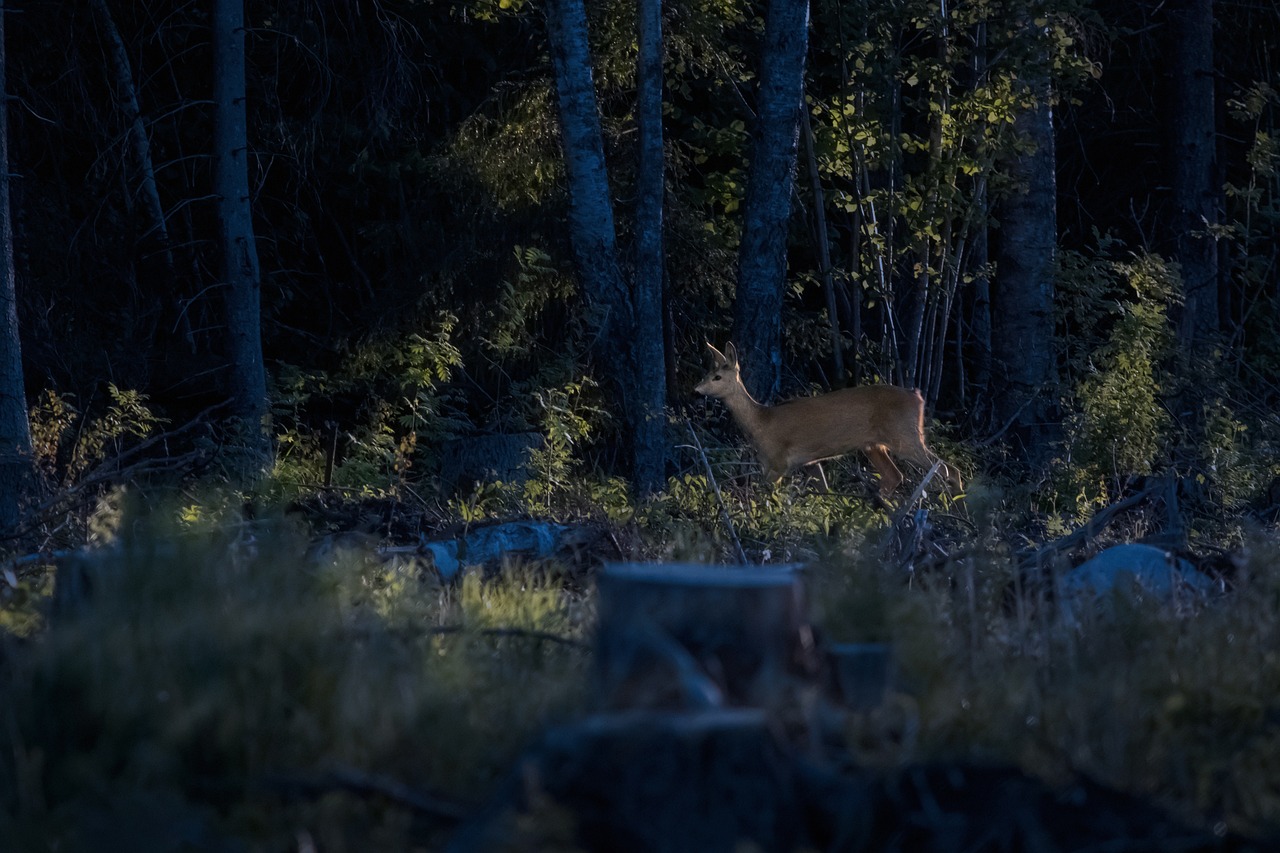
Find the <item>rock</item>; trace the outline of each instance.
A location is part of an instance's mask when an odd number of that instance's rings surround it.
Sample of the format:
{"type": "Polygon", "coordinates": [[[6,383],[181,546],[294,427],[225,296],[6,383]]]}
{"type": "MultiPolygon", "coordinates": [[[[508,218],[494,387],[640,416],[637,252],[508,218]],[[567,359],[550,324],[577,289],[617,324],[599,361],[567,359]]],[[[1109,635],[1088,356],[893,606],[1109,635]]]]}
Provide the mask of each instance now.
{"type": "Polygon", "coordinates": [[[486,483],[499,482],[522,484],[530,477],[527,467],[529,452],[543,446],[544,436],[536,431],[504,434],[479,435],[445,442],[441,447],[439,477],[442,494],[451,494],[460,488],[469,488],[476,482],[486,483]]]}
{"type": "Polygon", "coordinates": [[[1177,592],[1190,591],[1205,595],[1214,589],[1213,582],[1195,569],[1188,561],[1176,557],[1171,553],[1145,544],[1126,544],[1108,548],[1062,576],[1060,582],[1063,593],[1069,596],[1088,594],[1098,597],[1108,595],[1114,590],[1131,591],[1136,587],[1157,597],[1170,598],[1177,592]]]}

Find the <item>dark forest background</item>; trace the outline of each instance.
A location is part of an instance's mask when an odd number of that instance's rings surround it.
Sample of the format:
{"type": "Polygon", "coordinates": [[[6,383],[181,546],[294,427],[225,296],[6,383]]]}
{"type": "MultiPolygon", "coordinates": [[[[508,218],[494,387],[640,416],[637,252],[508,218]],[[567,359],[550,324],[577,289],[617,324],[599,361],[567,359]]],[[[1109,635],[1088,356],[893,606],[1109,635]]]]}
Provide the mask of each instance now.
{"type": "MultiPolygon", "coordinates": [[[[675,3],[663,9],[662,114],[665,171],[660,320],[604,328],[575,266],[546,10],[521,2],[248,3],[245,27],[249,202],[260,265],[261,339],[277,448],[316,454],[336,427],[340,463],[383,432],[414,447],[401,463],[430,478],[445,439],[536,429],[546,392],[589,378],[608,420],[592,431],[591,457],[604,472],[631,477],[634,419],[614,401],[632,349],[659,341],[667,405],[683,408],[704,362],[704,340],[777,354],[744,366],[749,387],[764,399],[875,381],[919,387],[952,437],[976,449],[978,470],[1040,469],[1065,452],[1113,485],[1167,466],[1190,472],[1177,450],[1203,446],[1214,418],[1237,422],[1251,446],[1274,442],[1276,377],[1275,10],[1268,3],[813,3],[803,81],[806,112],[792,139],[797,166],[785,218],[785,279],[774,273],[762,321],[750,313],[761,297],[738,277],[758,106],[756,82],[769,62],[763,4],[675,3]]],[[[111,391],[137,392],[174,424],[236,394],[214,180],[211,17],[194,5],[28,2],[6,8],[12,225],[25,393],[38,421],[54,397],[88,416],[112,405],[111,391]]],[[[591,54],[623,287],[641,294],[636,246],[653,219],[637,219],[636,29],[631,3],[587,3],[591,54]]],[[[668,432],[663,475],[677,473],[668,432]]]]}

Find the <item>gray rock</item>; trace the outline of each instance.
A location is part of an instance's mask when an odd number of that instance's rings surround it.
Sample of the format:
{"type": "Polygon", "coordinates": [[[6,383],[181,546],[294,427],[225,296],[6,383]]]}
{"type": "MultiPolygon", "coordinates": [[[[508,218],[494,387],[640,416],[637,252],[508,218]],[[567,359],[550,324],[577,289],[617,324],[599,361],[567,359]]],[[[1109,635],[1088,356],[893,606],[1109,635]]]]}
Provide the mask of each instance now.
{"type": "Polygon", "coordinates": [[[1210,593],[1214,588],[1214,583],[1187,561],[1159,548],[1142,544],[1126,544],[1110,547],[1063,575],[1060,582],[1063,593],[1072,596],[1087,594],[1105,596],[1116,590],[1129,591],[1137,588],[1159,597],[1170,597],[1179,592],[1210,593]]]}

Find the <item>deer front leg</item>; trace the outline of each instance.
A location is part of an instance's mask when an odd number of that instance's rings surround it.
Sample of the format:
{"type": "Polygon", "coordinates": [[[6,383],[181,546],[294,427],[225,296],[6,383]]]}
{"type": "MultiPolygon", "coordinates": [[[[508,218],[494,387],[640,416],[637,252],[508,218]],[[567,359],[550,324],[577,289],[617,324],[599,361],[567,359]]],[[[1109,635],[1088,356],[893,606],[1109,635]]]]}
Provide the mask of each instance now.
{"type": "Polygon", "coordinates": [[[887,498],[896,490],[903,480],[902,474],[891,458],[883,445],[876,444],[867,446],[863,450],[871,464],[880,475],[881,479],[880,492],[882,498],[887,498]]]}
{"type": "Polygon", "coordinates": [[[940,475],[957,494],[963,492],[963,483],[957,470],[940,459],[921,442],[918,446],[909,445],[899,450],[902,456],[926,472],[933,464],[938,463],[940,475]]]}

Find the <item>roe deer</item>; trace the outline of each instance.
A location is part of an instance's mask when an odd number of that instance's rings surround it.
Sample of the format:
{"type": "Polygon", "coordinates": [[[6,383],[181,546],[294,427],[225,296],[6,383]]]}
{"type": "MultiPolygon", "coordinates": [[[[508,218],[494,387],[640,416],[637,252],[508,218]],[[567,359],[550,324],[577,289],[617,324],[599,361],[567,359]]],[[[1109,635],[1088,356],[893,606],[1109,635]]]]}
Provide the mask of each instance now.
{"type": "Polygon", "coordinates": [[[881,476],[880,495],[887,498],[903,481],[902,474],[889,455],[889,451],[926,469],[938,461],[941,473],[958,493],[964,487],[957,471],[939,460],[925,444],[923,428],[923,400],[919,391],[887,385],[864,386],[842,389],[814,397],[796,398],[771,407],[757,403],[742,384],[735,346],[729,342],[724,355],[709,344],[715,364],[695,389],[698,393],[722,399],[759,454],[767,481],[774,482],[803,466],[861,449],[881,476]]]}

